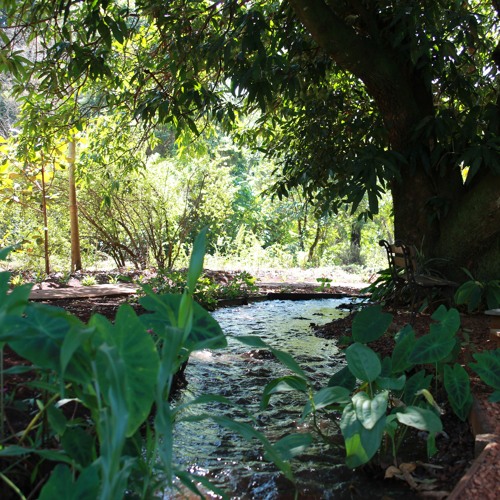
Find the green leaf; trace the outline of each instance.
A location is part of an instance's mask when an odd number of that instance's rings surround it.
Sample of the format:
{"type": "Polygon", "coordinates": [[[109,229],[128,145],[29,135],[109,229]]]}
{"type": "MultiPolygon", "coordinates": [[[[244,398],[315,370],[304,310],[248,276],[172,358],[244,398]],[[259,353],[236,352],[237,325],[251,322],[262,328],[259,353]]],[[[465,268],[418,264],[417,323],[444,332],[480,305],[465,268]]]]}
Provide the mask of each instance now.
{"type": "Polygon", "coordinates": [[[436,434],[432,433],[429,433],[426,441],[426,445],[427,457],[431,457],[436,454],[438,450],[436,444],[436,434]]]}
{"type": "MultiPolygon", "coordinates": [[[[90,338],[94,331],[92,328],[72,327],[68,331],[63,340],[60,353],[60,363],[61,365],[60,370],[61,376],[64,376],[67,367],[74,355],[86,340],[90,338]]],[[[90,357],[82,348],[79,354],[86,357],[86,363],[90,366],[90,357]]],[[[82,384],[88,381],[82,380],[82,384]]],[[[90,377],[90,370],[89,372],[89,379],[90,377]]]]}
{"type": "Polygon", "coordinates": [[[375,426],[369,430],[365,428],[357,418],[353,405],[349,403],[344,410],[340,422],[340,426],[345,443],[346,457],[346,465],[351,468],[360,466],[368,462],[375,454],[378,450],[381,444],[384,432],[386,420],[385,416],[379,419],[375,426]]]}
{"type": "MultiPolygon", "coordinates": [[[[66,336],[71,329],[80,330],[85,329],[82,322],[62,309],[42,304],[30,303],[25,311],[26,316],[12,319],[9,326],[8,338],[0,337],[8,341],[10,346],[16,353],[40,367],[53,370],[61,375],[60,355],[62,345],[66,336]]],[[[89,368],[83,359],[75,357],[72,362],[67,368],[65,374],[67,379],[80,383],[84,383],[89,380],[89,368]]]]}
{"type": "Polygon", "coordinates": [[[453,366],[445,365],[444,370],[444,386],[447,392],[450,403],[457,416],[463,421],[467,419],[472,402],[472,398],[470,388],[470,381],[469,376],[464,368],[456,362],[453,366]]]}
{"type": "Polygon", "coordinates": [[[308,384],[303,378],[295,376],[287,376],[275,379],[266,385],[264,389],[261,404],[261,408],[264,409],[268,406],[270,398],[274,394],[292,391],[297,391],[306,393],[308,389],[308,384]]]}
{"type": "Polygon", "coordinates": [[[431,317],[434,320],[439,321],[440,325],[447,330],[449,337],[452,337],[458,330],[461,324],[459,312],[455,308],[447,309],[444,305],[440,305],[431,317]]]}
{"type": "Polygon", "coordinates": [[[369,395],[364,392],[359,392],[352,397],[352,402],[357,418],[361,423],[365,429],[371,430],[386,413],[388,402],[388,391],[384,391],[377,394],[374,398],[370,398],[369,395]]]}
{"type": "Polygon", "coordinates": [[[314,410],[319,410],[335,404],[344,405],[350,402],[350,393],[351,391],[343,387],[337,386],[335,387],[329,387],[323,388],[314,394],[313,402],[308,401],[304,408],[301,419],[303,420],[314,410]]]}
{"type": "Polygon", "coordinates": [[[413,367],[413,363],[409,362],[409,357],[415,346],[416,339],[415,338],[415,333],[413,329],[410,325],[406,325],[395,337],[396,342],[391,356],[392,362],[392,373],[397,374],[405,372],[413,367]]]}
{"type": "Polygon", "coordinates": [[[31,284],[26,284],[16,287],[8,293],[7,292],[9,288],[9,273],[0,273],[0,296],[2,296],[2,300],[0,302],[0,313],[19,316],[23,313],[28,303],[29,296],[33,285],[31,284]]]}
{"type": "Polygon", "coordinates": [[[375,381],[377,387],[381,389],[385,389],[395,391],[400,391],[404,388],[406,380],[406,375],[402,374],[399,378],[391,377],[378,377],[375,381]]]}
{"type": "Polygon", "coordinates": [[[442,431],[442,424],[440,419],[433,411],[414,406],[409,406],[400,411],[397,411],[396,416],[399,422],[405,425],[424,431],[435,433],[442,431]]]}
{"type": "Polygon", "coordinates": [[[73,473],[69,467],[65,465],[57,465],[51,474],[49,479],[42,489],[39,500],[52,500],[56,498],[63,498],[66,500],[95,500],[98,496],[100,484],[97,468],[96,466],[92,466],[85,469],[81,472],[76,482],[73,479],[73,473]]]}
{"type": "MultiPolygon", "coordinates": [[[[175,330],[166,327],[177,327],[177,320],[182,299],[182,296],[169,294],[163,295],[156,295],[152,292],[147,291],[148,295],[138,300],[144,308],[149,311],[153,311],[153,313],[144,314],[140,316],[140,320],[146,328],[152,330],[159,336],[168,341],[175,330]]],[[[206,349],[215,349],[222,348],[227,346],[227,340],[218,323],[205,309],[195,302],[192,304],[193,308],[193,322],[188,336],[185,342],[184,347],[190,351],[206,349]]]]}
{"type": "Polygon", "coordinates": [[[352,324],[352,336],[355,342],[367,343],[378,339],[385,333],[392,322],[393,316],[390,314],[382,312],[381,306],[377,305],[375,306],[367,307],[356,314],[352,324]]]}
{"type": "Polygon", "coordinates": [[[475,353],[473,356],[477,363],[468,364],[479,376],[481,380],[490,386],[496,391],[500,391],[500,349],[484,351],[480,353],[475,353]]]}
{"type": "Polygon", "coordinates": [[[67,420],[62,411],[58,408],[51,404],[45,408],[47,415],[48,421],[51,427],[57,434],[62,435],[66,431],[67,420]]]}
{"type": "Polygon", "coordinates": [[[201,275],[202,272],[206,246],[206,236],[208,228],[203,228],[197,236],[194,242],[190,260],[187,278],[187,287],[191,295],[193,295],[196,287],[196,283],[201,275]]]}
{"type": "Polygon", "coordinates": [[[392,372],[392,362],[391,358],[386,356],[381,361],[381,374],[379,378],[382,377],[386,378],[390,376],[392,372]]]}
{"type": "Polygon", "coordinates": [[[0,261],[5,260],[6,260],[9,254],[17,248],[18,248],[18,245],[11,245],[13,246],[9,246],[2,249],[0,249],[0,261]]]}
{"type": "Polygon", "coordinates": [[[330,387],[339,386],[346,388],[350,391],[354,390],[356,383],[356,378],[351,372],[347,366],[345,366],[333,375],[329,380],[327,385],[330,387]]]}
{"type": "Polygon", "coordinates": [[[409,357],[409,361],[415,364],[433,364],[442,360],[448,356],[452,350],[455,344],[455,338],[448,338],[447,336],[435,331],[435,332],[425,335],[417,340],[414,348],[409,357]]]}
{"type": "MultiPolygon", "coordinates": [[[[118,310],[114,325],[101,316],[95,315],[88,324],[95,327],[104,342],[117,348],[118,354],[124,365],[126,396],[127,409],[130,413],[127,432],[127,436],[132,436],[149,414],[154,397],[154,393],[159,367],[159,357],[155,344],[131,306],[124,304],[118,310]]],[[[102,390],[105,395],[110,382],[105,373],[106,366],[97,365],[101,371],[103,386],[102,390]]]]}
{"type": "Polygon", "coordinates": [[[425,389],[429,389],[432,379],[432,375],[426,375],[426,373],[423,369],[418,372],[410,377],[406,382],[404,389],[404,393],[403,400],[407,405],[412,405],[417,397],[418,392],[425,389]]]}
{"type": "Polygon", "coordinates": [[[96,452],[94,439],[89,432],[84,431],[81,427],[71,427],[66,429],[62,437],[61,442],[62,445],[67,454],[79,465],[85,467],[89,466],[96,459],[96,452]]]}
{"type": "Polygon", "coordinates": [[[357,378],[363,381],[372,382],[381,374],[381,364],[379,358],[373,350],[363,344],[355,343],[349,346],[345,352],[349,370],[357,378]]]}

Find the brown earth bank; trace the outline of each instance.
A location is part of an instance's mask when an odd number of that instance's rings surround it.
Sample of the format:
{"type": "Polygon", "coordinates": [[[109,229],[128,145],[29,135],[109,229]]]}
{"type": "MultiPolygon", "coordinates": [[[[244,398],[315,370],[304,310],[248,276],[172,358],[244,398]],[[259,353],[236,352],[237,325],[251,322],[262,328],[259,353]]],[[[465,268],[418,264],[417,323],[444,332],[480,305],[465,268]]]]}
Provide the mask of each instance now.
{"type": "MultiPolygon", "coordinates": [[[[412,485],[413,479],[407,478],[409,486],[420,490],[421,495],[430,498],[446,498],[474,462],[475,442],[469,422],[462,422],[454,416],[450,409],[444,406],[445,414],[443,418],[444,431],[437,441],[439,454],[428,461],[418,462],[418,469],[411,475],[418,480],[412,485]],[[432,488],[428,491],[422,490],[422,484],[432,480],[432,488]]],[[[330,287],[319,291],[313,277],[308,281],[292,282],[297,276],[286,276],[269,273],[260,277],[257,283],[259,290],[252,295],[261,296],[283,292],[294,294],[320,293],[358,295],[362,284],[358,281],[351,283],[347,281],[339,285],[332,283],[330,287]]],[[[124,295],[42,301],[65,309],[86,322],[93,313],[99,313],[113,320],[119,306],[127,301],[139,309],[136,296],[128,294],[124,295]]],[[[485,349],[495,348],[489,338],[488,318],[481,314],[473,315],[461,314],[461,327],[459,332],[463,340],[460,360],[464,365],[473,360],[472,355],[485,349]]],[[[499,475],[498,446],[489,449],[482,457],[482,465],[476,472],[472,481],[461,494],[460,498],[465,498],[469,492],[474,494],[470,498],[497,498],[499,475]]],[[[395,319],[387,334],[369,345],[383,356],[391,354],[394,343],[394,334],[410,322],[418,336],[427,333],[432,320],[430,314],[421,313],[414,316],[403,308],[389,309],[395,319]]],[[[471,381],[474,394],[489,431],[498,437],[500,429],[500,412],[498,404],[488,403],[487,398],[491,391],[471,372],[471,381]]],[[[354,313],[318,329],[316,335],[326,338],[349,336],[354,313]]],[[[33,396],[22,375],[8,377],[3,388],[6,393],[15,391],[15,399],[27,399],[33,396]]],[[[67,282],[62,284],[54,280],[38,284],[38,289],[56,289],[62,287],[80,286],[80,280],[76,283],[67,282]]],[[[24,363],[9,349],[4,350],[4,369],[24,363]]],[[[222,283],[231,280],[232,272],[211,272],[211,276],[222,283]]],[[[14,419],[7,423],[13,431],[24,428],[20,415],[11,415],[14,419]]]]}

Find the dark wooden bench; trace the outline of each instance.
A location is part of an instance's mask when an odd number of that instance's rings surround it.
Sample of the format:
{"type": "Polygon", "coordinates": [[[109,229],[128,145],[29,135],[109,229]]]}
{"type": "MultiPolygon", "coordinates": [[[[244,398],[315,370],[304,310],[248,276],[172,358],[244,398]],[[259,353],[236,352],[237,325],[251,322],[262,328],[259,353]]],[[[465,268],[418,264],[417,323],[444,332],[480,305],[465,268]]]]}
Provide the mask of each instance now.
{"type": "Polygon", "coordinates": [[[427,299],[437,290],[440,290],[440,295],[444,297],[452,295],[454,291],[457,287],[457,283],[445,279],[438,276],[423,274],[419,272],[417,264],[417,255],[414,247],[398,240],[392,244],[384,240],[380,240],[379,245],[384,247],[386,251],[388,260],[390,273],[395,287],[395,299],[398,300],[403,296],[406,291],[409,296],[413,312],[417,301],[417,300],[423,293],[427,299]]]}

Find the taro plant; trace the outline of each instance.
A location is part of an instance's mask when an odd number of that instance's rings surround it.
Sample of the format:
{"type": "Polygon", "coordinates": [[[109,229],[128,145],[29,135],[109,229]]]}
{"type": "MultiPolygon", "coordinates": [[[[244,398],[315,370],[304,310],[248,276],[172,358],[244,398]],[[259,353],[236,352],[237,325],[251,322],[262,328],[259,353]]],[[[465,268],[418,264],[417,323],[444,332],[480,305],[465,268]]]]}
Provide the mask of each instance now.
{"type": "Polygon", "coordinates": [[[467,269],[461,268],[469,278],[469,280],[461,284],[455,293],[454,300],[457,305],[466,305],[469,313],[476,311],[487,309],[492,309],[500,307],[500,280],[491,280],[483,282],[474,278],[472,274],[467,269]]]}
{"type": "Polygon", "coordinates": [[[265,387],[261,407],[266,407],[274,394],[293,390],[304,393],[306,400],[302,415],[302,421],[312,416],[312,425],[323,439],[329,439],[316,423],[322,410],[337,416],[331,420],[333,426],[343,437],[347,465],[354,468],[367,463],[378,454],[382,462],[388,453],[397,464],[400,448],[410,427],[427,432],[427,451],[430,456],[436,451],[435,439],[437,434],[442,431],[441,411],[432,394],[438,390],[438,381],[443,384],[451,407],[460,419],[465,420],[468,415],[472,402],[468,375],[462,366],[453,362],[459,342],[456,335],[460,324],[459,313],[454,309],[447,310],[444,306],[440,306],[431,317],[436,321],[431,325],[429,333],[417,339],[414,331],[409,324],[396,334],[394,350],[390,356],[382,358],[368,345],[386,333],[392,322],[392,315],[381,311],[380,306],[369,306],[355,316],[352,326],[352,342],[345,351],[346,366],[332,376],[327,385],[316,392],[312,383],[300,368],[293,368],[293,374],[276,379],[265,387]]]}
{"type": "MultiPolygon", "coordinates": [[[[0,347],[7,343],[12,350],[34,365],[28,368],[37,375],[32,385],[39,390],[35,405],[31,408],[33,416],[25,422],[25,428],[8,436],[3,435],[0,459],[9,463],[0,476],[6,485],[23,498],[22,485],[16,485],[16,464],[24,468],[23,459],[37,457],[58,463],[38,496],[43,500],[55,498],[78,498],[111,500],[124,498],[125,491],[140,498],[151,498],[159,488],[176,487],[175,478],[197,495],[202,496],[198,484],[224,497],[224,492],[210,485],[206,479],[184,470],[173,461],[173,432],[175,423],[183,419],[185,407],[213,402],[231,404],[229,400],[217,395],[203,395],[177,408],[170,398],[174,379],[193,351],[208,348],[216,349],[226,346],[226,339],[217,322],[193,300],[193,293],[203,265],[205,235],[203,231],[195,242],[184,291],[177,295],[156,295],[147,285],[141,303],[148,313],[139,317],[129,304],[119,307],[114,323],[99,315],[92,316],[87,325],[62,309],[42,304],[28,303],[29,287],[18,287],[7,295],[9,273],[0,273],[0,347]]],[[[203,419],[210,418],[250,439],[257,439],[267,454],[289,479],[294,479],[282,448],[271,445],[264,435],[254,429],[250,423],[231,420],[221,415],[200,412],[197,416],[190,414],[189,418],[203,419]]],[[[33,482],[40,483],[36,466],[32,473],[33,482]]]]}
{"type": "Polygon", "coordinates": [[[488,385],[492,387],[494,391],[489,398],[489,401],[494,402],[500,402],[500,349],[498,349],[485,351],[481,353],[476,353],[473,355],[475,362],[468,365],[479,375],[480,379],[488,385]]]}

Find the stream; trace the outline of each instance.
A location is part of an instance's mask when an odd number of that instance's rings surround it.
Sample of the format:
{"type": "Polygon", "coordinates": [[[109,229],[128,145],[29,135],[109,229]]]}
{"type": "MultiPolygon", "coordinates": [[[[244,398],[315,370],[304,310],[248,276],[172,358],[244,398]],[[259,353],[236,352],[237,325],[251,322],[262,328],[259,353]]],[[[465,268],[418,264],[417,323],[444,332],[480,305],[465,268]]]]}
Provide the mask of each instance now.
{"type": "MultiPolygon", "coordinates": [[[[344,358],[334,339],[322,339],[315,336],[311,325],[321,325],[348,314],[341,307],[351,300],[343,298],[293,301],[269,301],[218,310],[212,313],[228,337],[228,348],[221,350],[196,352],[192,355],[186,370],[188,385],[179,395],[176,403],[181,404],[204,393],[214,393],[222,395],[239,405],[256,418],[258,428],[273,443],[288,434],[308,430],[309,422],[301,423],[300,418],[304,402],[303,396],[295,391],[273,396],[269,406],[264,412],[259,409],[263,388],[273,379],[290,373],[280,362],[272,357],[268,351],[250,348],[237,341],[237,337],[243,335],[256,335],[273,347],[290,353],[314,383],[317,389],[326,384],[331,375],[342,367],[344,358]]],[[[179,422],[176,426],[174,441],[174,461],[185,470],[202,476],[228,493],[231,499],[253,499],[264,500],[294,498],[295,488],[272,464],[263,459],[259,443],[245,440],[237,433],[226,430],[209,420],[198,422],[179,422]]],[[[343,452],[316,442],[292,462],[300,498],[320,499],[383,498],[411,498],[409,490],[403,485],[374,479],[361,472],[354,472],[343,465],[343,452]]],[[[244,420],[245,416],[241,409],[211,402],[204,410],[211,413],[244,420]]],[[[332,422],[327,419],[318,423],[325,432],[332,431],[332,422]]],[[[179,498],[178,494],[166,493],[164,498],[179,498]]],[[[197,414],[201,410],[196,407],[192,411],[197,414]]],[[[207,497],[216,497],[207,492],[207,497]]]]}

